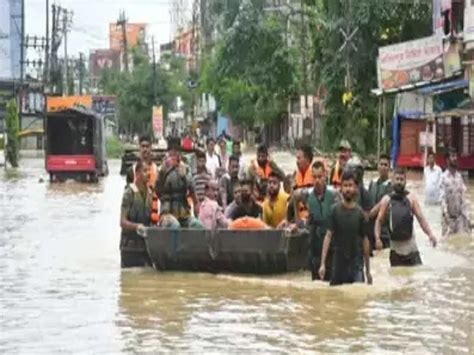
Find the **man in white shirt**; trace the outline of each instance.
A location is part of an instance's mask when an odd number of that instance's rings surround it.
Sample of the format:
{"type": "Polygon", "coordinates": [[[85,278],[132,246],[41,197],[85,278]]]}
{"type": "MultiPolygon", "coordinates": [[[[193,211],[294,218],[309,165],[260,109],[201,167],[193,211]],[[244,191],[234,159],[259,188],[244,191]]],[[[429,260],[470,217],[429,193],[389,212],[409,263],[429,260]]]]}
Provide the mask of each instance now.
{"type": "Polygon", "coordinates": [[[432,205],[440,203],[440,186],[442,174],[442,170],[435,162],[435,157],[434,152],[430,151],[427,157],[427,164],[424,169],[424,176],[425,198],[425,203],[432,205]]]}
{"type": "Polygon", "coordinates": [[[216,153],[215,150],[215,146],[216,142],[214,138],[211,137],[206,140],[206,149],[207,147],[206,155],[206,166],[207,170],[211,175],[212,179],[216,179],[218,170],[222,166],[220,158],[216,153]]]}

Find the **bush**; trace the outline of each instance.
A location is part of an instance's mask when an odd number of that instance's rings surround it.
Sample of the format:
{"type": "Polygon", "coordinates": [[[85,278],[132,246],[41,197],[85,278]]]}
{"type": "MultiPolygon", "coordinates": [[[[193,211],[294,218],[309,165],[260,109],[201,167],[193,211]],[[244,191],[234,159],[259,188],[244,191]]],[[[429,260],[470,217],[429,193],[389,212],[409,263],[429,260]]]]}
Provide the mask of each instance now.
{"type": "Polygon", "coordinates": [[[4,148],[5,141],[3,136],[1,136],[0,139],[0,150],[3,150],[4,148]]]}
{"type": "Polygon", "coordinates": [[[123,143],[116,137],[114,136],[106,139],[106,150],[108,158],[112,158],[115,159],[119,158],[123,155],[124,149],[123,143]]]}

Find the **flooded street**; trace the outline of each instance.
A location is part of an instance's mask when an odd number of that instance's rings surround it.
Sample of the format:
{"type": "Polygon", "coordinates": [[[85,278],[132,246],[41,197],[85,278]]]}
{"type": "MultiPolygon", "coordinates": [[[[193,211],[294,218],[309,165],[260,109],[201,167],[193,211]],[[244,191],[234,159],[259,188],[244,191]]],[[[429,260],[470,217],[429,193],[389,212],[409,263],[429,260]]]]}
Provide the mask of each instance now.
{"type": "MultiPolygon", "coordinates": [[[[418,268],[390,270],[387,251],[379,252],[373,260],[374,286],[356,285],[330,288],[325,284],[310,281],[310,275],[306,272],[265,278],[246,276],[181,273],[158,273],[151,269],[121,270],[119,256],[119,213],[124,181],[119,175],[119,161],[110,162],[111,174],[97,185],[69,183],[53,185],[38,182],[40,177],[46,178],[42,160],[24,160],[20,174],[13,175],[0,172],[0,354],[57,353],[136,353],[161,351],[196,352],[273,352],[293,353],[302,352],[363,352],[377,354],[384,352],[402,352],[460,354],[474,354],[474,239],[466,236],[455,236],[448,241],[441,240],[438,248],[432,249],[417,224],[417,238],[424,265],[418,268]]],[[[437,237],[441,234],[439,208],[431,207],[424,210],[437,237]]],[[[274,155],[286,170],[293,169],[295,162],[286,152],[274,155]]],[[[420,175],[410,175],[408,189],[420,193],[422,189],[420,175]]],[[[474,187],[471,182],[468,188],[472,209],[474,201],[474,187]]]]}

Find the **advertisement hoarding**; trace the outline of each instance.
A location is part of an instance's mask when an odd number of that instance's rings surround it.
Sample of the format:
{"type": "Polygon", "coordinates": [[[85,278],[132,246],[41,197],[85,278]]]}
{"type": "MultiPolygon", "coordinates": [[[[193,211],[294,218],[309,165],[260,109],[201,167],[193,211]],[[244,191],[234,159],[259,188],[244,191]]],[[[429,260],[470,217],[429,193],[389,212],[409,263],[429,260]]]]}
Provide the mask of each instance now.
{"type": "Polygon", "coordinates": [[[152,126],[155,137],[159,139],[163,137],[163,113],[162,106],[153,106],[152,117],[152,126]]]}
{"type": "Polygon", "coordinates": [[[380,89],[387,90],[398,88],[410,84],[444,78],[445,74],[443,59],[443,42],[441,34],[424,38],[379,48],[378,69],[378,84],[380,89]]]}
{"type": "Polygon", "coordinates": [[[92,77],[99,77],[102,71],[106,69],[120,70],[120,52],[115,50],[107,49],[98,49],[90,52],[89,63],[90,72],[92,77]]]}
{"type": "MultiPolygon", "coordinates": [[[[127,45],[130,48],[136,47],[137,45],[145,43],[146,29],[146,24],[142,23],[127,23],[126,28],[127,45]]],[[[109,46],[111,50],[121,51],[123,48],[123,37],[122,26],[112,22],[109,26],[109,46]]]]}

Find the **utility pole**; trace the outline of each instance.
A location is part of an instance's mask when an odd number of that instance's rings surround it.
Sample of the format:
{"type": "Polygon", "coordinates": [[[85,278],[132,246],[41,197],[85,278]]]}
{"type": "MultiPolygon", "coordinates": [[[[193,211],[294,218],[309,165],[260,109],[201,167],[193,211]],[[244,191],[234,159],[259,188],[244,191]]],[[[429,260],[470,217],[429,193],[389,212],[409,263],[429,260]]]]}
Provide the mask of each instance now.
{"type": "Polygon", "coordinates": [[[119,19],[117,22],[117,26],[121,26],[122,31],[123,51],[123,60],[125,68],[125,71],[129,72],[128,51],[127,30],[127,20],[125,16],[125,12],[122,10],[120,14],[119,19]]]}
{"type": "Polygon", "coordinates": [[[22,129],[22,107],[23,89],[25,57],[25,48],[24,44],[25,38],[25,0],[22,0],[21,5],[21,40],[20,55],[21,59],[20,68],[20,87],[19,94],[20,92],[19,108],[18,113],[19,111],[19,131],[23,130],[22,129]]]}
{"type": "Polygon", "coordinates": [[[307,72],[306,51],[305,47],[306,27],[305,21],[304,4],[304,0],[301,0],[300,4],[301,8],[300,10],[301,18],[301,27],[302,25],[301,34],[301,43],[302,55],[303,77],[303,87],[305,99],[305,118],[307,118],[308,112],[309,111],[308,106],[308,87],[307,72]]]}
{"type": "Polygon", "coordinates": [[[68,68],[69,68],[68,63],[67,41],[68,19],[68,14],[67,10],[64,10],[63,15],[63,25],[64,47],[64,51],[63,72],[63,96],[64,94],[67,96],[69,92],[68,87],[68,79],[69,75],[68,68]]]}
{"type": "Polygon", "coordinates": [[[152,42],[153,60],[153,103],[156,104],[157,96],[157,91],[156,82],[157,76],[156,69],[156,65],[155,46],[155,39],[153,35],[152,37],[152,42]]]}
{"type": "Polygon", "coordinates": [[[80,53],[79,54],[79,69],[78,67],[79,73],[79,95],[82,95],[83,93],[84,74],[84,57],[82,52],[80,53]]]}
{"type": "Polygon", "coordinates": [[[44,67],[44,78],[43,80],[45,89],[46,89],[49,83],[49,47],[50,49],[49,42],[50,41],[49,34],[49,0],[46,0],[46,26],[45,30],[46,46],[45,52],[44,67]]]}

